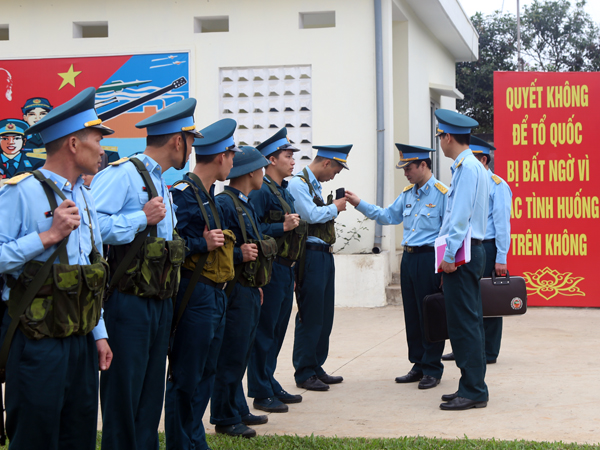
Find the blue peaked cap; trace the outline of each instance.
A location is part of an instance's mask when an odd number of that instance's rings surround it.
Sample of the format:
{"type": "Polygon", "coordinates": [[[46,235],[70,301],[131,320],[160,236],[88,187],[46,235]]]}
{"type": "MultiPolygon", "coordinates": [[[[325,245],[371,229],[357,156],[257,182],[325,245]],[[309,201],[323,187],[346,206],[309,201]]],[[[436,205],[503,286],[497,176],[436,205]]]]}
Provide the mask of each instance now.
{"type": "Polygon", "coordinates": [[[50,112],[53,108],[48,99],[40,97],[35,97],[37,98],[32,98],[28,99],[22,109],[23,114],[26,114],[29,110],[37,108],[41,108],[46,110],[50,112]]]}
{"type": "Polygon", "coordinates": [[[270,161],[265,158],[256,148],[249,146],[242,146],[235,155],[233,161],[233,167],[228,175],[227,179],[233,179],[247,174],[264,167],[270,165],[270,161]]]}
{"type": "Polygon", "coordinates": [[[412,162],[421,160],[425,160],[431,157],[431,152],[435,152],[435,149],[427,148],[429,147],[414,146],[396,143],[395,145],[398,149],[400,153],[400,159],[396,167],[397,169],[404,168],[412,162]]]}
{"type": "Polygon", "coordinates": [[[233,135],[237,125],[237,123],[234,119],[226,118],[218,121],[201,130],[201,132],[204,137],[201,139],[194,139],[193,146],[197,155],[212,155],[222,153],[229,150],[237,152],[241,151],[235,146],[233,135]]]}
{"type": "Polygon", "coordinates": [[[70,100],[52,110],[41,120],[26,130],[27,135],[39,133],[45,145],[51,142],[80,130],[88,128],[95,128],[100,130],[103,135],[114,134],[113,130],[101,124],[102,120],[98,118],[95,108],[95,97],[96,91],[92,86],[85,89],[70,100]]]}
{"type": "Polygon", "coordinates": [[[479,123],[475,120],[469,117],[454,111],[443,109],[439,109],[434,112],[438,120],[437,134],[447,133],[452,134],[470,134],[472,128],[479,126],[479,123]]]}
{"type": "Polygon", "coordinates": [[[318,150],[316,155],[326,158],[334,160],[341,164],[344,168],[349,169],[347,165],[347,161],[348,155],[352,147],[352,143],[348,145],[341,145],[319,146],[313,146],[313,148],[318,150]]]}
{"type": "Polygon", "coordinates": [[[12,134],[25,135],[25,131],[29,128],[29,124],[26,122],[19,119],[5,119],[0,121],[0,135],[8,134],[12,134]]]}
{"type": "Polygon", "coordinates": [[[263,142],[256,147],[261,153],[263,156],[267,157],[271,154],[279,150],[290,150],[295,152],[300,150],[291,144],[287,135],[287,129],[288,128],[284,127],[275,134],[268,139],[263,142]]]}
{"type": "Polygon", "coordinates": [[[157,135],[164,135],[182,132],[187,132],[192,134],[197,137],[201,138],[202,134],[195,129],[194,117],[193,117],[196,105],[196,99],[192,98],[188,98],[170,105],[151,116],[134,125],[138,128],[147,128],[147,132],[148,136],[157,135]]]}
{"type": "Polygon", "coordinates": [[[491,150],[496,150],[494,146],[479,138],[475,136],[471,136],[470,141],[470,148],[473,153],[489,155],[491,150]]]}

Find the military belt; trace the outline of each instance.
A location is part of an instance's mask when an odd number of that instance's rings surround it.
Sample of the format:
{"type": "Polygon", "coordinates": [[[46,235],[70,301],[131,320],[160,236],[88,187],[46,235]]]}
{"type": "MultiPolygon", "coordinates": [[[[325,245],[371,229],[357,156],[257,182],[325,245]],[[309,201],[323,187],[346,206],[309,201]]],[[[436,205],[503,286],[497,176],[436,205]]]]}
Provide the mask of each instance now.
{"type": "Polygon", "coordinates": [[[329,245],[321,244],[316,244],[308,243],[307,242],[306,247],[307,250],[318,251],[329,253],[333,253],[333,247],[329,245]]]}
{"type": "Polygon", "coordinates": [[[482,245],[482,240],[480,239],[476,239],[472,238],[471,241],[471,245],[482,245]]]}
{"type": "Polygon", "coordinates": [[[404,248],[404,252],[413,254],[416,253],[433,253],[434,251],[434,247],[425,245],[423,246],[409,246],[405,245],[404,248]]]}
{"type": "Polygon", "coordinates": [[[286,258],[284,257],[278,256],[275,258],[275,262],[279,264],[289,268],[293,268],[296,264],[297,261],[286,258]]]}
{"type": "Polygon", "coordinates": [[[483,242],[484,244],[489,243],[495,244],[495,238],[491,238],[493,239],[484,239],[483,242]]]}
{"type": "MultiPolygon", "coordinates": [[[[213,287],[218,290],[222,290],[225,289],[228,283],[227,282],[221,283],[217,283],[204,276],[200,275],[200,277],[198,281],[202,283],[210,286],[213,287]]],[[[193,271],[186,269],[181,269],[180,273],[183,278],[190,279],[192,278],[193,271]]]]}

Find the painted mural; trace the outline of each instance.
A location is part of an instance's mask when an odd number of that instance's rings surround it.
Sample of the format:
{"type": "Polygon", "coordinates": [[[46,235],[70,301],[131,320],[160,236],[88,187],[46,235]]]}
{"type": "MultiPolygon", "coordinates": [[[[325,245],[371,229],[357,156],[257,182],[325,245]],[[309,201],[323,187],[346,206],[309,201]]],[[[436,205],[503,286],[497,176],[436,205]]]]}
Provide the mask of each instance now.
{"type": "MultiPolygon", "coordinates": [[[[40,120],[55,107],[65,102],[84,89],[91,86],[97,88],[96,109],[105,125],[115,130],[114,134],[103,139],[102,144],[105,151],[105,165],[122,157],[141,152],[145,149],[145,129],[136,129],[135,124],[173,103],[189,97],[189,53],[166,53],[99,57],[10,60],[0,60],[0,178],[10,178],[14,175],[41,167],[45,160],[45,149],[39,135],[26,135],[27,128],[40,120]]],[[[182,170],[169,169],[164,175],[166,182],[170,184],[179,179],[188,170],[187,166],[182,170]]]]}

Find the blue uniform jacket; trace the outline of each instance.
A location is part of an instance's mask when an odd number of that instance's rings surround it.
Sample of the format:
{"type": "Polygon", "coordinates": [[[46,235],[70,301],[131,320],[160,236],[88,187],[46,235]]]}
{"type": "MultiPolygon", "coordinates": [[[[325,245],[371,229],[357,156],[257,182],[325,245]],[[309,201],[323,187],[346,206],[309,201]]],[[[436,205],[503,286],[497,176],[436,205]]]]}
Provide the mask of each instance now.
{"type": "Polygon", "coordinates": [[[446,207],[447,199],[446,195],[447,187],[432,176],[420,189],[415,185],[408,186],[392,204],[385,208],[370,204],[362,200],[356,208],[360,212],[369,218],[376,221],[382,225],[395,225],[403,223],[404,231],[402,245],[414,246],[433,245],[440,231],[446,207]]]}
{"type": "MultiPolygon", "coordinates": [[[[227,228],[233,231],[236,237],[236,241],[234,251],[234,264],[241,264],[243,261],[243,256],[240,247],[244,242],[243,236],[238,221],[238,214],[232,199],[227,195],[221,194],[216,197],[216,202],[222,209],[224,220],[227,228]]],[[[257,228],[260,227],[260,221],[251,203],[248,202],[248,198],[239,190],[226,186],[225,189],[234,193],[242,202],[248,211],[252,214],[252,218],[257,228]]],[[[245,212],[243,214],[247,237],[250,239],[258,240],[258,237],[254,231],[250,221],[245,212]]]]}
{"type": "MultiPolygon", "coordinates": [[[[144,190],[145,185],[141,176],[134,165],[130,162],[124,162],[118,165],[109,166],[94,177],[91,187],[96,203],[102,236],[105,244],[114,245],[120,245],[129,243],[133,241],[137,233],[143,231],[147,225],[146,216],[142,209],[149,199],[149,194],[144,190]]],[[[157,224],[157,235],[168,240],[173,240],[173,232],[176,222],[169,193],[162,177],[162,169],[153,159],[143,154],[134,156],[144,163],[150,175],[159,196],[162,196],[167,210],[165,218],[157,224]]]]}
{"type": "MultiPolygon", "coordinates": [[[[45,250],[38,234],[49,230],[52,224],[53,217],[46,217],[45,213],[50,211],[50,205],[41,183],[32,176],[31,175],[14,185],[4,185],[0,190],[0,211],[10,211],[10,216],[0,220],[0,273],[5,273],[17,278],[21,273],[25,264],[32,260],[45,262],[56,249],[56,245],[45,250]]],[[[73,187],[65,178],[44,169],[40,169],[44,176],[52,180],[67,198],[75,202],[81,217],[81,225],[71,232],[67,245],[69,264],[89,265],[92,248],[90,226],[94,233],[94,239],[97,250],[102,254],[102,240],[93,198],[83,184],[83,179],[79,178],[73,187]],[[90,208],[91,224],[86,210],[90,208]]],[[[107,338],[106,328],[102,317],[93,332],[95,339],[107,338]]],[[[5,285],[1,298],[8,301],[10,289],[5,285]]],[[[62,203],[62,199],[55,195],[58,206],[62,203]]]]}
{"type": "MultiPolygon", "coordinates": [[[[288,189],[290,193],[295,200],[295,208],[301,219],[305,220],[308,224],[325,223],[336,218],[338,215],[337,207],[333,204],[326,206],[318,206],[314,203],[308,186],[304,180],[298,176],[294,176],[290,181],[288,185],[288,189]]],[[[322,190],[322,185],[316,178],[308,166],[306,168],[309,175],[309,179],[312,185],[314,190],[321,199],[323,199],[322,190]]],[[[320,239],[313,236],[308,236],[307,243],[327,244],[320,239]]]]}
{"type": "MultiPolygon", "coordinates": [[[[269,187],[270,181],[264,176],[261,189],[252,191],[249,195],[250,202],[261,222],[260,228],[262,233],[275,238],[282,236],[284,234],[283,223],[268,223],[266,222],[269,217],[269,211],[273,210],[284,211],[277,197],[274,195],[269,187]]],[[[296,211],[294,205],[294,199],[287,189],[288,184],[287,180],[283,180],[281,185],[274,183],[275,186],[281,194],[283,198],[289,205],[294,214],[296,211]]]]}
{"type": "Polygon", "coordinates": [[[495,262],[499,264],[506,264],[508,251],[510,246],[510,227],[511,205],[512,193],[510,188],[504,180],[489,170],[487,172],[490,187],[489,210],[485,239],[495,239],[495,244],[497,253],[495,262]]]}
{"type": "Polygon", "coordinates": [[[449,263],[454,263],[456,254],[467,234],[469,227],[471,227],[471,238],[483,240],[485,235],[487,221],[489,198],[489,187],[488,176],[484,167],[475,157],[469,148],[459,154],[451,167],[452,177],[450,188],[448,192],[447,205],[440,236],[448,234],[446,251],[443,260],[449,263]]]}
{"type": "MultiPolygon", "coordinates": [[[[187,256],[208,252],[206,241],[203,236],[206,223],[195,194],[192,188],[184,182],[171,188],[174,204],[176,205],[177,227],[180,236],[185,240],[185,244],[187,248],[187,256]]],[[[202,190],[187,174],[184,179],[196,187],[206,210],[209,222],[209,229],[216,229],[217,227],[212,211],[210,207],[209,200],[202,190]]],[[[216,203],[216,207],[222,227],[225,227],[224,217],[220,205],[216,203]]],[[[214,190],[214,184],[208,191],[213,201],[215,201],[214,190]]]]}

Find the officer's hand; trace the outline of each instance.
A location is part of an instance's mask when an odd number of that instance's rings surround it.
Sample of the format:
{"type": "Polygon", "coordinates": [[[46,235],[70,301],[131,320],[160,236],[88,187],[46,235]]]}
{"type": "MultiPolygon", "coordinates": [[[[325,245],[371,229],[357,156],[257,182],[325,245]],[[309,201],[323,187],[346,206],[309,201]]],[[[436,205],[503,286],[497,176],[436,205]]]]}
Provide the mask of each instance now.
{"type": "Polygon", "coordinates": [[[109,369],[113,358],[113,354],[111,349],[106,339],[100,339],[96,340],[97,350],[98,351],[99,367],[101,371],[105,371],[109,369]]]}
{"type": "Polygon", "coordinates": [[[347,200],[344,196],[343,198],[339,199],[333,201],[333,204],[335,204],[339,213],[346,210],[346,206],[347,200]]]}
{"type": "Polygon", "coordinates": [[[240,247],[241,250],[243,255],[243,262],[254,261],[257,259],[258,255],[258,250],[256,244],[242,244],[240,247]]]}
{"type": "Polygon", "coordinates": [[[348,202],[350,202],[351,205],[355,207],[360,203],[360,199],[357,195],[350,191],[346,190],[345,193],[345,197],[348,202]]]}
{"type": "Polygon", "coordinates": [[[209,252],[219,247],[224,245],[225,238],[223,233],[221,229],[209,230],[205,224],[205,228],[203,234],[204,239],[206,240],[207,248],[209,252]]]}
{"type": "Polygon", "coordinates": [[[444,260],[442,260],[441,265],[440,263],[439,267],[443,272],[448,273],[452,273],[456,271],[457,269],[455,263],[449,263],[444,260]]]}
{"type": "Polygon", "coordinates": [[[166,215],[166,207],[163,202],[163,197],[154,197],[144,205],[143,211],[146,215],[148,225],[155,225],[162,221],[166,215]]]}
{"type": "Polygon", "coordinates": [[[300,218],[298,214],[286,214],[284,219],[283,226],[284,231],[287,231],[292,230],[299,226],[300,218]]]}
{"type": "Polygon", "coordinates": [[[263,304],[264,296],[262,288],[258,288],[259,289],[260,297],[260,301],[262,307],[263,304]]]}
{"type": "Polygon", "coordinates": [[[495,265],[495,269],[496,275],[501,276],[505,276],[507,272],[507,264],[503,264],[497,263],[495,265]]]}
{"type": "Polygon", "coordinates": [[[52,225],[48,231],[40,233],[39,236],[45,248],[46,249],[60,242],[74,230],[79,227],[81,219],[77,206],[72,200],[64,200],[55,210],[53,216],[52,225]]]}

